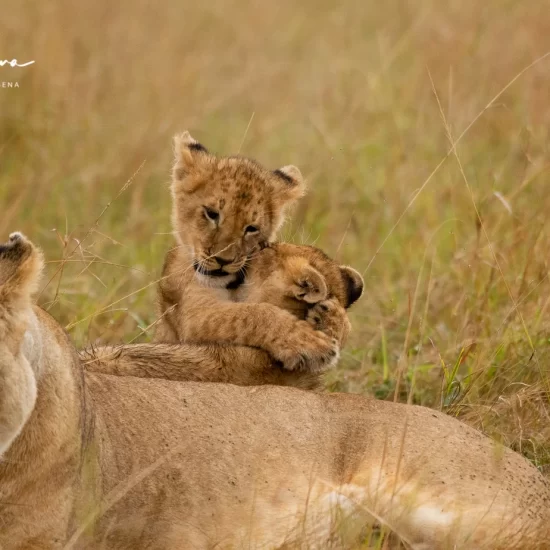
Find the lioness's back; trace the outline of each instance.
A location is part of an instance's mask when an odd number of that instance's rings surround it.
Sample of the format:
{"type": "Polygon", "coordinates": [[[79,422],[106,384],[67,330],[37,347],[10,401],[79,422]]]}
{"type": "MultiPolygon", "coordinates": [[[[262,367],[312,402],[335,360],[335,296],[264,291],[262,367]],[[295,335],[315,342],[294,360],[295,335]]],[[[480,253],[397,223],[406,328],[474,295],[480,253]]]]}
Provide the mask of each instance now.
{"type": "Polygon", "coordinates": [[[289,526],[279,519],[302,512],[309,506],[321,506],[331,486],[338,487],[360,506],[363,500],[370,506],[378,506],[391,516],[386,500],[394,491],[394,509],[402,512],[418,499],[418,514],[428,513],[425,502],[436,502],[443,507],[432,529],[447,531],[473,513],[479,513],[479,524],[500,522],[510,530],[537,526],[538,531],[548,515],[549,487],[538,471],[520,456],[493,443],[478,432],[441,413],[420,407],[405,408],[399,405],[343,394],[320,395],[293,389],[272,387],[246,388],[223,384],[177,383],[167,381],[88,375],[87,387],[99,413],[99,424],[120,440],[110,451],[107,480],[136,480],[110,512],[129,517],[133,514],[145,522],[161,499],[166,510],[164,540],[168,533],[202,545],[222,543],[203,533],[218,533],[236,545],[259,536],[246,518],[252,513],[260,528],[267,531],[272,541],[289,526]],[[133,500],[132,487],[145,484],[139,488],[139,502],[133,500]],[[177,511],[182,505],[182,494],[186,509],[184,521],[177,511]]]}

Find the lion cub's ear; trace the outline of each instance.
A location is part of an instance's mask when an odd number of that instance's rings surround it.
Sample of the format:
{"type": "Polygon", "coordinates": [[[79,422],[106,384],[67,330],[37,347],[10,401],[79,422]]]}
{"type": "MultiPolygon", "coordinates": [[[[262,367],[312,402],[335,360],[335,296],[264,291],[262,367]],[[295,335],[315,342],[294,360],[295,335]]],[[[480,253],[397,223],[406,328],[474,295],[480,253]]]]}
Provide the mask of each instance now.
{"type": "Polygon", "coordinates": [[[317,303],[327,298],[328,290],[324,276],[307,262],[300,258],[286,266],[292,279],[291,286],[291,295],[297,299],[312,304],[317,303]]]}
{"type": "Polygon", "coordinates": [[[275,177],[270,179],[273,190],[274,206],[274,215],[273,234],[274,236],[284,222],[287,207],[291,206],[294,202],[304,196],[306,192],[306,184],[299,169],[293,165],[288,165],[273,171],[272,173],[275,177]]]}
{"type": "Polygon", "coordinates": [[[298,199],[304,196],[306,191],[306,184],[300,171],[296,166],[288,165],[273,171],[273,173],[276,177],[275,184],[275,190],[277,198],[283,203],[293,202],[298,199]]]}
{"type": "Polygon", "coordinates": [[[207,149],[193,138],[187,130],[182,133],[174,136],[174,157],[173,175],[174,181],[178,182],[184,179],[193,169],[208,153],[207,149]]]}
{"type": "Polygon", "coordinates": [[[345,308],[348,308],[360,298],[363,292],[364,284],[364,280],[359,272],[349,266],[341,265],[343,266],[339,266],[345,286],[346,292],[346,301],[345,308]]]}

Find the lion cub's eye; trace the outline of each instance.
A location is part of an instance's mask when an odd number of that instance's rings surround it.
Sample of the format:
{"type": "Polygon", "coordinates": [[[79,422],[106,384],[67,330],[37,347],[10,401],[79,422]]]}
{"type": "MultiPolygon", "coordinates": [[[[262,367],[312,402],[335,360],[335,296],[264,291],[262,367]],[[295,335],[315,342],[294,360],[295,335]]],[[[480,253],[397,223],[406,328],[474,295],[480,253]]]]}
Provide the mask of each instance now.
{"type": "Polygon", "coordinates": [[[216,222],[219,220],[219,212],[207,207],[203,207],[204,211],[205,217],[210,220],[216,222]]]}
{"type": "Polygon", "coordinates": [[[259,231],[258,227],[252,225],[248,225],[245,229],[245,234],[251,234],[258,233],[259,231]]]}

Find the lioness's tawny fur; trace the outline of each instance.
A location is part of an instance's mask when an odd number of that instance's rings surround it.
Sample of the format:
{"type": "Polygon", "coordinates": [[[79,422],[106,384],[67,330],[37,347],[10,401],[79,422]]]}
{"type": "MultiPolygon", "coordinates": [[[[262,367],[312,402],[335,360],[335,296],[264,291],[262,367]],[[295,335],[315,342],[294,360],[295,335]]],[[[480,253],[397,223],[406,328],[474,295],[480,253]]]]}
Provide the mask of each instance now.
{"type": "Polygon", "coordinates": [[[156,329],[155,342],[229,343],[262,348],[289,370],[321,369],[336,363],[339,349],[336,341],[282,309],[263,303],[237,304],[239,288],[247,284],[247,272],[254,260],[254,255],[273,239],[283,220],[285,209],[304,194],[304,183],[299,170],[291,165],[271,172],[253,160],[242,157],[215,157],[186,132],[175,138],[175,161],[172,178],[173,226],[177,245],[167,254],[159,287],[159,321],[156,329]]]}
{"type": "MultiPolygon", "coordinates": [[[[269,304],[283,309],[337,340],[340,347],[345,343],[350,327],[345,310],[359,298],[363,289],[363,281],[359,273],[347,266],[338,265],[317,248],[283,243],[275,243],[258,252],[250,266],[246,284],[238,289],[238,298],[241,302],[269,304]]],[[[298,387],[304,389],[319,389],[321,385],[321,370],[289,370],[277,365],[265,351],[244,346],[235,346],[223,343],[206,345],[180,343],[166,347],[143,344],[89,348],[81,353],[88,371],[110,374],[153,377],[184,381],[227,382],[242,385],[272,384],[298,387]]],[[[236,341],[242,329],[243,319],[225,329],[228,336],[233,334],[236,341]]]]}
{"type": "Polygon", "coordinates": [[[18,233],[0,248],[0,548],[5,549],[125,549],[352,548],[356,526],[364,527],[372,514],[397,532],[413,549],[542,549],[550,547],[549,514],[550,491],[547,480],[526,459],[444,414],[421,407],[382,402],[344,394],[319,394],[274,386],[242,387],[229,384],[205,384],[85,373],[66,334],[50,316],[32,305],[30,297],[41,262],[37,250],[18,233]]]}

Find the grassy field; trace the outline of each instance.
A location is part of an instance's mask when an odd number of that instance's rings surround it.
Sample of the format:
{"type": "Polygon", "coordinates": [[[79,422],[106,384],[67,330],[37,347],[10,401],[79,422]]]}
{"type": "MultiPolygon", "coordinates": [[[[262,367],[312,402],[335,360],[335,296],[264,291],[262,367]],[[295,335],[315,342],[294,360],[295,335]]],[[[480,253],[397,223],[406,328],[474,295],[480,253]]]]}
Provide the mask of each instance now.
{"type": "Polygon", "coordinates": [[[310,190],[283,231],[285,239],[314,244],[363,272],[367,292],[352,312],[354,331],[339,368],[327,377],[328,388],[418,403],[450,412],[521,452],[550,476],[550,228],[549,221],[550,55],[550,26],[547,2],[510,0],[387,1],[380,5],[363,1],[243,2],[223,0],[203,4],[168,1],[22,2],[2,10],[0,58],[37,61],[27,68],[0,67],[0,82],[19,81],[19,88],[0,88],[0,234],[22,229],[46,250],[49,271],[40,300],[79,343],[145,341],[151,336],[144,329],[154,321],[155,285],[166,249],[171,245],[168,190],[172,134],[185,129],[218,154],[243,153],[273,167],[296,163],[308,178],[310,190]]]}

